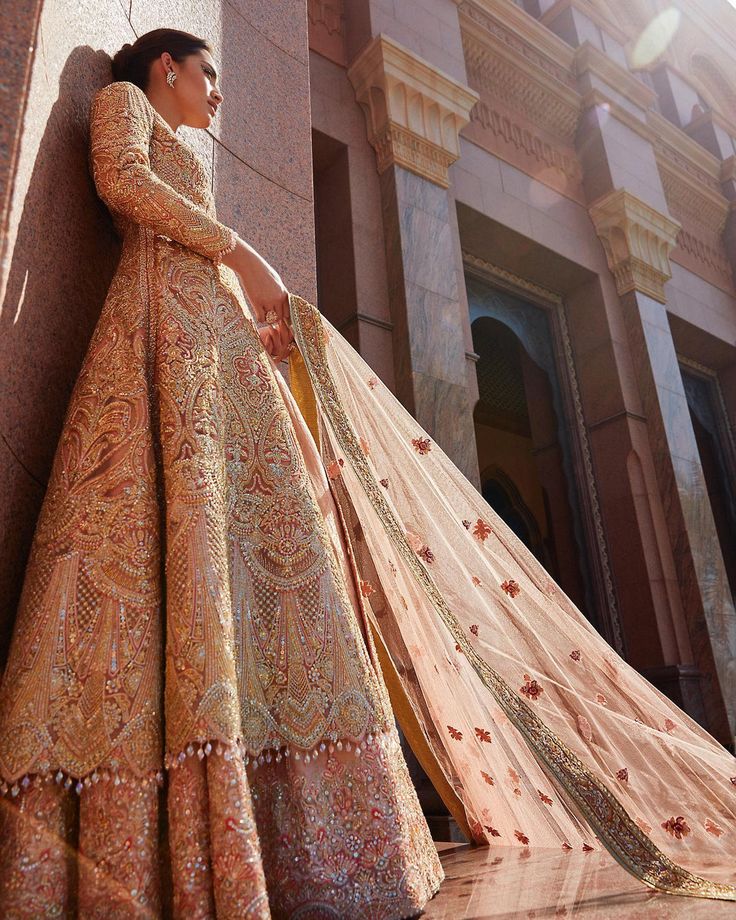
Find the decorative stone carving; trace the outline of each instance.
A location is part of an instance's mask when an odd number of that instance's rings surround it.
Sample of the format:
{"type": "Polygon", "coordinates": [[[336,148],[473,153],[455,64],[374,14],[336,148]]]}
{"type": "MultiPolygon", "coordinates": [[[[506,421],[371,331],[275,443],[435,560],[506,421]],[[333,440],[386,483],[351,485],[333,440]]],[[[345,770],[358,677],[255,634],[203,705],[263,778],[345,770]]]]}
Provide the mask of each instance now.
{"type": "Polygon", "coordinates": [[[580,96],[576,91],[563,84],[559,84],[540,68],[537,73],[531,73],[531,67],[524,67],[513,49],[497,45],[497,37],[493,38],[489,35],[484,40],[464,29],[462,36],[469,83],[480,92],[482,99],[486,97],[504,99],[509,107],[524,114],[531,122],[551,135],[572,143],[577,125],[580,111],[580,96]]]}
{"type": "Polygon", "coordinates": [[[663,162],[658,162],[659,169],[669,211],[682,225],[677,242],[683,257],[673,253],[673,258],[703,277],[725,290],[731,291],[733,284],[730,267],[726,255],[723,235],[730,208],[728,200],[724,196],[708,190],[694,181],[689,174],[678,170],[663,162]]]}
{"type": "Polygon", "coordinates": [[[520,62],[522,67],[528,67],[532,74],[542,72],[552,79],[550,85],[562,84],[574,89],[576,84],[574,65],[574,49],[510,0],[455,0],[459,12],[462,31],[478,36],[482,40],[496,39],[497,48],[505,47],[505,54],[520,62]]]}
{"type": "Polygon", "coordinates": [[[669,264],[669,253],[675,244],[680,224],[661,213],[625,189],[616,189],[593,202],[589,208],[590,215],[605,250],[609,267],[614,276],[618,293],[623,294],[636,290],[665,304],[664,284],[671,276],[669,264]]]}
{"type": "Polygon", "coordinates": [[[410,170],[444,187],[448,186],[448,166],[459,157],[459,131],[469,120],[471,109],[479,98],[477,93],[443,73],[386,35],[377,35],[363,50],[348,70],[348,76],[366,116],[369,141],[376,151],[379,174],[394,163],[410,170]]]}
{"type": "Polygon", "coordinates": [[[567,197],[583,203],[582,171],[575,149],[575,136],[581,110],[581,97],[576,88],[574,50],[512,2],[499,3],[494,0],[463,0],[457,4],[469,85],[480,93],[480,101],[471,114],[471,124],[463,135],[496,156],[506,160],[567,197]]]}

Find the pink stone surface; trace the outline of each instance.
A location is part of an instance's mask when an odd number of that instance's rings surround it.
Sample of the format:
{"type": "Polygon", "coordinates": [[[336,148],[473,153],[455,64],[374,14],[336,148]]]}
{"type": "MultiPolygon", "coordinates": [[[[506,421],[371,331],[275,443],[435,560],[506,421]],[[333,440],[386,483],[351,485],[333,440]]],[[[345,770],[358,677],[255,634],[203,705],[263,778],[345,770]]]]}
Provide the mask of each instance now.
{"type": "Polygon", "coordinates": [[[217,145],[215,153],[214,179],[216,195],[219,199],[218,216],[221,221],[232,227],[267,259],[279,273],[288,289],[313,302],[316,295],[316,280],[314,263],[314,231],[312,203],[284,189],[250,168],[222,146],[217,145]]]}
{"type": "MultiPolygon", "coordinates": [[[[69,397],[113,272],[118,250],[108,216],[95,195],[87,167],[87,123],[89,102],[96,88],[110,79],[109,59],[101,49],[111,50],[133,36],[120,0],[111,0],[104,7],[83,0],[68,10],[49,2],[43,7],[38,26],[32,58],[21,63],[30,66],[25,94],[21,77],[15,82],[25,107],[25,121],[12,120],[20,142],[7,185],[11,195],[3,229],[5,249],[0,286],[2,301],[0,308],[0,432],[3,442],[3,475],[0,498],[3,552],[0,556],[0,659],[7,644],[23,577],[25,560],[69,397]]],[[[20,29],[27,12],[14,6],[17,17],[15,28],[20,29]]]]}

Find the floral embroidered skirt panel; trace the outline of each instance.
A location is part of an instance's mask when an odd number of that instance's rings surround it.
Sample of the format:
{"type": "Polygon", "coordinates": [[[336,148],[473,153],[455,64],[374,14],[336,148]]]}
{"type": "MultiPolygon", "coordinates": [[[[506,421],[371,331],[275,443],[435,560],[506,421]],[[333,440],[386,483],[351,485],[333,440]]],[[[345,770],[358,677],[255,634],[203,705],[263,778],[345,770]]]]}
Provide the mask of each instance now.
{"type": "Polygon", "coordinates": [[[443,874],[402,754],[355,571],[317,447],[283,379],[264,350],[232,271],[183,246],[132,225],[125,234],[122,257],[69,405],[30,559],[0,702],[0,777],[4,782],[0,895],[3,917],[208,917],[398,918],[416,915],[437,889],[443,874]]]}

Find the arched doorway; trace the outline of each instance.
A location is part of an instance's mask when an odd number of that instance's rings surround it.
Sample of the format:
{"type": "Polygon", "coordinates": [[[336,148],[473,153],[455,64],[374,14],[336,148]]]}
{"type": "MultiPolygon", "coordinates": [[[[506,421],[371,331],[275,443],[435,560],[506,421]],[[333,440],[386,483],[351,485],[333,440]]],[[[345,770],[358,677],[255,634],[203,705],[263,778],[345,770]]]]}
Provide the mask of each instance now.
{"type": "Polygon", "coordinates": [[[736,459],[725,413],[722,408],[716,377],[696,370],[682,363],[680,370],[713,516],[731,591],[736,599],[736,486],[736,459]]]}
{"type": "Polygon", "coordinates": [[[474,352],[478,354],[477,367],[479,397],[474,416],[482,495],[516,533],[596,627],[601,628],[589,576],[587,547],[582,531],[569,423],[566,417],[552,327],[546,309],[496,289],[473,277],[467,278],[474,352]]]}

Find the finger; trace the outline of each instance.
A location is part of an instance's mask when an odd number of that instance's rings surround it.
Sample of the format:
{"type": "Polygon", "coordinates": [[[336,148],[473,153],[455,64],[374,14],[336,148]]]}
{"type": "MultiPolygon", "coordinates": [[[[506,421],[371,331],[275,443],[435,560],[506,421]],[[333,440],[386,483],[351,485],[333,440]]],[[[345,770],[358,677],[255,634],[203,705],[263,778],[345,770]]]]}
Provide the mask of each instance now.
{"type": "Polygon", "coordinates": [[[259,336],[264,347],[269,354],[273,354],[275,346],[273,330],[269,327],[262,327],[259,331],[259,336]]]}
{"type": "Polygon", "coordinates": [[[293,336],[284,322],[280,326],[277,347],[279,356],[279,360],[283,360],[289,356],[291,350],[290,346],[293,341],[293,336]]]}

